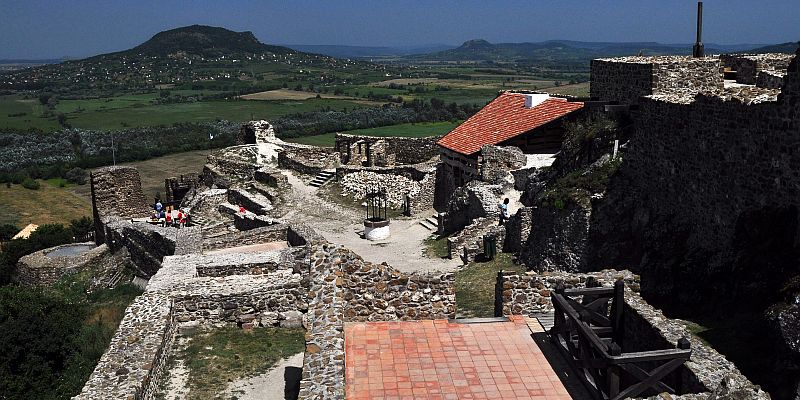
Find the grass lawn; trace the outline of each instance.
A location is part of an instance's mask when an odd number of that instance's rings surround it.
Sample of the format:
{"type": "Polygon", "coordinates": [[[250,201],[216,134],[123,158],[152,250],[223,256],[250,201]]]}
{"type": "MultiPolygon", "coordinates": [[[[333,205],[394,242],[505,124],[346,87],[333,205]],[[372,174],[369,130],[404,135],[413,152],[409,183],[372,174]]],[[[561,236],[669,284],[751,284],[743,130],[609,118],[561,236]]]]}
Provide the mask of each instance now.
{"type": "Polygon", "coordinates": [[[439,236],[433,235],[424,241],[426,255],[430,258],[445,258],[449,257],[448,246],[448,240],[449,236],[439,236]]]}
{"type": "Polygon", "coordinates": [[[494,260],[485,262],[472,262],[461,270],[455,273],[456,287],[456,300],[458,317],[494,317],[494,310],[495,286],[497,273],[501,270],[524,273],[525,269],[519,265],[515,265],[512,261],[510,253],[498,253],[494,260]]]}
{"type": "Polygon", "coordinates": [[[260,328],[248,332],[236,327],[227,327],[208,332],[198,331],[186,334],[192,339],[181,355],[190,371],[187,384],[189,391],[185,399],[211,399],[224,390],[230,381],[257,375],[266,372],[280,360],[304,351],[305,347],[305,330],[299,329],[260,328]]]}
{"type": "MultiPolygon", "coordinates": [[[[40,189],[36,190],[27,189],[19,185],[13,185],[9,188],[4,184],[0,186],[0,224],[8,223],[13,224],[21,228],[29,223],[33,223],[38,225],[51,223],[68,224],[70,220],[92,215],[90,198],[76,194],[70,187],[59,187],[59,183],[53,184],[46,181],[40,181],[40,189]]],[[[89,185],[78,186],[87,193],[89,192],[89,185]]]]}
{"type": "MultiPolygon", "coordinates": [[[[380,127],[354,130],[342,132],[347,134],[382,137],[424,137],[442,135],[446,134],[462,122],[458,122],[442,122],[402,124],[380,127]]],[[[335,133],[327,133],[327,134],[294,138],[287,138],[286,141],[297,143],[319,146],[332,147],[335,143],[335,133]]]]}

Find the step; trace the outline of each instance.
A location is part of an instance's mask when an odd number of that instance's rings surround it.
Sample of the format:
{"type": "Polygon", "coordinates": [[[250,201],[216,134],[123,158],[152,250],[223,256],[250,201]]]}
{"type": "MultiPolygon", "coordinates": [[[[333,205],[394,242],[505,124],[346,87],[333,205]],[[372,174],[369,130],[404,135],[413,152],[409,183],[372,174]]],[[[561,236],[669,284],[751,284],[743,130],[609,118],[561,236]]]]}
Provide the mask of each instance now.
{"type": "Polygon", "coordinates": [[[430,217],[428,217],[424,220],[434,226],[438,227],[438,220],[434,218],[430,217]]]}
{"type": "Polygon", "coordinates": [[[422,220],[418,223],[424,227],[429,230],[431,231],[435,231],[438,229],[434,226],[432,226],[424,220],[422,220]]]}

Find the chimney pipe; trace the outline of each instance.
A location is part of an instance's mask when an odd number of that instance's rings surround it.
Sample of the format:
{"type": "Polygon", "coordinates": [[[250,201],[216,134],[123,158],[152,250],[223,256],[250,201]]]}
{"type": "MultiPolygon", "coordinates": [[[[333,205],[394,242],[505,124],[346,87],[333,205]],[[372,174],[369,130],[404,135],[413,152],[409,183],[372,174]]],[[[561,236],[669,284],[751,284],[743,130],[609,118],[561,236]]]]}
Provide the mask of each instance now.
{"type": "Polygon", "coordinates": [[[704,2],[698,0],[697,19],[697,23],[696,42],[693,48],[693,57],[697,58],[701,58],[705,56],[704,47],[702,40],[703,3],[704,2]]]}

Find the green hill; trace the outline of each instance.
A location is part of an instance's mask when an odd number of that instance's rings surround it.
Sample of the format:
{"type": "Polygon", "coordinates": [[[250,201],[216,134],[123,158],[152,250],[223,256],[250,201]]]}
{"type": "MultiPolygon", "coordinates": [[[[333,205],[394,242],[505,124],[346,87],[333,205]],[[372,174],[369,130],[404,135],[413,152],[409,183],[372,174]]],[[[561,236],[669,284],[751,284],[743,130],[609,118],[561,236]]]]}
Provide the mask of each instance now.
{"type": "Polygon", "coordinates": [[[753,53],[757,54],[766,53],[788,53],[792,54],[795,53],[800,45],[800,42],[789,42],[785,43],[779,44],[774,45],[761,47],[748,51],[748,53],[753,53]]]}
{"type": "Polygon", "coordinates": [[[10,72],[0,75],[0,89],[13,90],[35,90],[58,94],[63,98],[105,97],[122,93],[151,91],[156,88],[173,87],[197,90],[213,90],[238,93],[274,89],[287,86],[290,81],[293,87],[304,82],[320,84],[368,82],[386,73],[386,68],[373,64],[296,51],[285,47],[261,43],[251,32],[235,32],[222,28],[196,25],[159,32],[141,45],[128,50],[10,72]]]}

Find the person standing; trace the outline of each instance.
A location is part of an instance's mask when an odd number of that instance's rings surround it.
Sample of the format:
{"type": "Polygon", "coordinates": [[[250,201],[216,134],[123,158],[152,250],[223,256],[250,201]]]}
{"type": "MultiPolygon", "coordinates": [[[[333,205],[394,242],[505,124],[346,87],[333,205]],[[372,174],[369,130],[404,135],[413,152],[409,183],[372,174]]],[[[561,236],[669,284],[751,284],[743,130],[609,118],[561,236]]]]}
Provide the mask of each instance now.
{"type": "Polygon", "coordinates": [[[161,212],[163,208],[163,204],[161,203],[160,199],[156,198],[156,202],[154,206],[156,212],[159,213],[161,212]]]}
{"type": "Polygon", "coordinates": [[[508,210],[508,206],[510,201],[509,198],[505,198],[503,202],[499,205],[500,211],[499,220],[499,224],[501,227],[504,223],[509,217],[508,210]]]}

